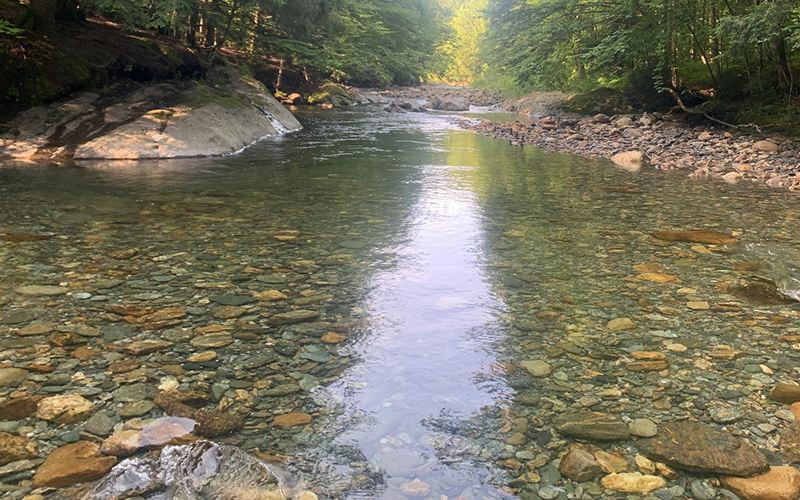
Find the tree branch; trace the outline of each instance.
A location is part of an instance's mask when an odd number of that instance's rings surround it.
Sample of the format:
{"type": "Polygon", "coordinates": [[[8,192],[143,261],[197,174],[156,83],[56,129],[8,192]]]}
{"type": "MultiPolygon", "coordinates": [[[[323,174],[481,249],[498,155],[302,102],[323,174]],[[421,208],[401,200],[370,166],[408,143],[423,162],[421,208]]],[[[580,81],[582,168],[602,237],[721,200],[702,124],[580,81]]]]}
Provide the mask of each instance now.
{"type": "Polygon", "coordinates": [[[761,132],[761,128],[757,125],[753,123],[738,125],[729,123],[715,118],[707,114],[707,113],[687,108],[678,94],[671,88],[664,89],[669,92],[682,110],[690,114],[700,115],[701,114],[707,119],[731,128],[735,128],[750,127],[754,128],[759,132],[761,132]]]}

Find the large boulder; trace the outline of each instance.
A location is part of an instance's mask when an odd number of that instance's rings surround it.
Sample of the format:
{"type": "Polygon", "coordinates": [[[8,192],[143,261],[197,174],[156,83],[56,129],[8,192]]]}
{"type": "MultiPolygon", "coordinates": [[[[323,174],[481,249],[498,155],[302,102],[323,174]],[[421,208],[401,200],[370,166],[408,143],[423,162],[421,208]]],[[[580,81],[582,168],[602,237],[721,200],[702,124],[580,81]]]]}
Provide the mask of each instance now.
{"type": "Polygon", "coordinates": [[[82,94],[68,101],[27,110],[9,124],[8,132],[0,137],[0,158],[38,159],[43,158],[91,160],[102,159],[126,160],[175,158],[222,155],[236,152],[267,136],[281,134],[303,128],[293,115],[272,97],[260,83],[231,68],[221,69],[217,79],[227,79],[228,85],[211,86],[197,83],[180,83],[145,86],[112,101],[95,94],[82,94]]]}

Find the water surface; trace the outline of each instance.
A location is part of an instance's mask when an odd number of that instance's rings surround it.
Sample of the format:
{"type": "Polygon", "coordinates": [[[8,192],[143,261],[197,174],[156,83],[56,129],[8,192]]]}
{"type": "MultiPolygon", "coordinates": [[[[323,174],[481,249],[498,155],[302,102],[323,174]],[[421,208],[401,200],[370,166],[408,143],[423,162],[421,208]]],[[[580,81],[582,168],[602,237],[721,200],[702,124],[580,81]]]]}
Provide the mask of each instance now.
{"type": "MultiPolygon", "coordinates": [[[[293,471],[318,487],[319,494],[351,498],[499,498],[548,486],[566,494],[547,459],[535,477],[507,465],[510,458],[524,464],[552,451],[549,418],[569,408],[614,409],[628,417],[675,418],[688,413],[677,393],[672,404],[652,408],[643,397],[657,387],[657,375],[620,375],[618,358],[635,349],[662,350],[676,339],[701,336],[707,346],[739,342],[760,312],[746,306],[732,314],[686,310],[686,302],[730,302],[724,286],[749,278],[731,268],[734,261],[763,259],[761,272],[775,279],[791,278],[794,269],[785,262],[800,254],[800,235],[794,229],[800,213],[796,195],[764,188],[688,179],[686,171],[621,171],[610,163],[520,147],[459,130],[448,115],[384,114],[376,107],[303,114],[303,132],[265,140],[236,157],[152,162],[93,162],[71,167],[7,165],[0,169],[0,233],[49,235],[48,241],[0,245],[5,315],[16,308],[9,293],[14,284],[65,282],[90,291],[57,306],[63,322],[82,316],[101,329],[104,304],[129,301],[190,308],[190,316],[178,329],[222,323],[263,337],[242,337],[234,347],[217,349],[223,362],[217,372],[201,371],[179,381],[186,387],[248,387],[263,376],[238,368],[261,346],[287,357],[291,373],[263,375],[275,383],[299,381],[305,392],[276,402],[257,391],[247,410],[249,428],[232,438],[239,446],[298,456],[293,471]],[[316,304],[291,307],[320,310],[323,323],[278,328],[269,324],[274,305],[251,305],[245,315],[228,321],[210,317],[209,282],[242,296],[275,287],[297,298],[331,296],[316,304]],[[744,244],[727,249],[688,244],[663,247],[653,243],[651,231],[702,229],[736,234],[744,244]],[[261,426],[275,414],[315,410],[312,427],[280,431],[261,426]],[[518,368],[519,360],[546,359],[554,371],[548,379],[534,379],[518,368]],[[656,266],[677,280],[662,285],[638,277],[638,265],[656,266]],[[338,324],[349,338],[334,352],[317,339],[338,324]],[[605,330],[608,320],[633,317],[636,329],[612,335],[605,330]],[[110,252],[135,248],[146,258],[130,261],[108,260],[110,252]],[[92,288],[93,281],[120,276],[128,288],[92,288]],[[618,386],[628,398],[584,398],[618,386]],[[504,486],[517,475],[527,479],[510,490],[504,486]]],[[[716,390],[752,390],[773,380],[724,378],[704,371],[706,398],[714,400],[716,390]]],[[[181,361],[198,350],[187,339],[170,353],[155,355],[151,367],[181,361]]],[[[797,307],[783,306],[767,312],[788,317],[788,328],[798,328],[797,307]]],[[[682,383],[691,387],[699,375],[687,372],[682,383]]],[[[16,354],[6,349],[2,357],[13,360],[16,354]]],[[[776,378],[786,365],[778,358],[776,378]]],[[[763,353],[763,362],[780,357],[763,353]]]]}

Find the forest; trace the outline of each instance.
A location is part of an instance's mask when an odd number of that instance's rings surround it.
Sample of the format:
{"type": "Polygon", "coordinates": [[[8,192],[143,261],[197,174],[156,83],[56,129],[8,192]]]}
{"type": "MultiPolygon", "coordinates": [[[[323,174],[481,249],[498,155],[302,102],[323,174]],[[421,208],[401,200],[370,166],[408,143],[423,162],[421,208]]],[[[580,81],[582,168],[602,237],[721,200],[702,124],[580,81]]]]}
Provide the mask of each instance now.
{"type": "Polygon", "coordinates": [[[430,81],[501,89],[512,95],[543,89],[590,93],[598,90],[619,92],[636,107],[674,106],[681,95],[688,106],[703,104],[741,123],[769,116],[776,121],[797,119],[800,34],[800,4],[791,0],[231,0],[1,0],[0,5],[0,64],[6,83],[0,86],[1,99],[35,101],[47,93],[31,96],[23,79],[14,80],[18,68],[47,64],[46,58],[36,60],[36,50],[44,43],[40,34],[62,23],[80,23],[89,18],[101,18],[128,33],[147,33],[176,42],[196,52],[205,68],[222,55],[242,65],[273,64],[279,74],[271,84],[278,90],[283,70],[299,72],[310,85],[330,81],[359,86],[412,85],[430,81]],[[753,104],[741,110],[743,101],[753,104]]]}

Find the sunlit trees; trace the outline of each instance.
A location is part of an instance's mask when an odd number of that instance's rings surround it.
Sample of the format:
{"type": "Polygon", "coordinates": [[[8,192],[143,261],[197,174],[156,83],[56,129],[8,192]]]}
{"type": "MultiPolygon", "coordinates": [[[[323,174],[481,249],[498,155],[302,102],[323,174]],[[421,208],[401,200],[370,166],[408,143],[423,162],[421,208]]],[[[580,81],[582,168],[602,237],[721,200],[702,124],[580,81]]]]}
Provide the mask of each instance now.
{"type": "MultiPolygon", "coordinates": [[[[800,7],[793,0],[701,0],[489,0],[487,46],[491,61],[510,74],[525,88],[584,88],[596,85],[648,85],[657,90],[703,80],[707,87],[723,90],[731,79],[744,76],[750,84],[777,86],[784,92],[796,91],[792,54],[800,45],[800,7]]],[[[741,81],[731,87],[742,88],[741,81]]]]}

